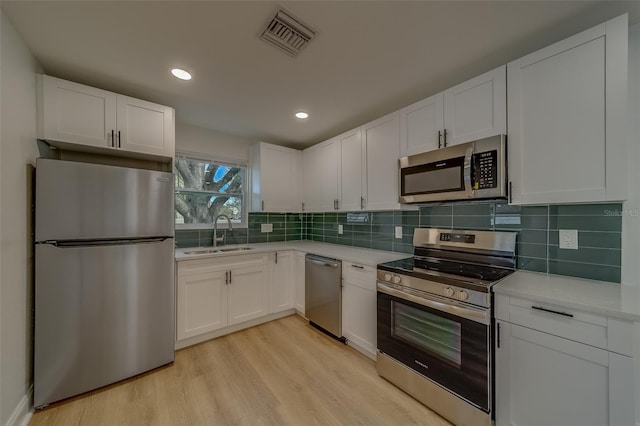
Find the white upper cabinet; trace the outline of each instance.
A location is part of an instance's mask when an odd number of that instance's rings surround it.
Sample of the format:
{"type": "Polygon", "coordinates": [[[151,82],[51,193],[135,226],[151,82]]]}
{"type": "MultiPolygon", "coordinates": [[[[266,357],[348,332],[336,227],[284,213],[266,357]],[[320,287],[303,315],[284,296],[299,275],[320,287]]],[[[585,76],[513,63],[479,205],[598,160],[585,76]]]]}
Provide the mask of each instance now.
{"type": "Polygon", "coordinates": [[[359,210],[365,207],[363,205],[364,184],[366,181],[366,154],[363,148],[363,142],[361,136],[361,129],[358,128],[337,137],[340,147],[340,168],[339,172],[340,178],[340,196],[339,209],[346,211],[359,210]]]}
{"type": "Polygon", "coordinates": [[[115,147],[116,113],[117,95],[111,92],[43,75],[38,75],[38,138],[56,141],[70,142],[97,147],[115,147]]]}
{"type": "Polygon", "coordinates": [[[533,53],[508,64],[508,86],[510,201],[514,204],[528,204],[624,200],[626,196],[626,147],[628,135],[626,131],[627,97],[627,15],[614,19],[533,53]]]}
{"type": "Polygon", "coordinates": [[[299,212],[301,208],[300,193],[301,169],[302,153],[297,150],[261,142],[254,145],[252,149],[251,167],[252,173],[252,211],[279,212],[299,212]]]}
{"type": "Polygon", "coordinates": [[[319,212],[336,210],[339,203],[338,188],[339,156],[339,142],[337,138],[334,138],[308,148],[303,151],[303,176],[304,186],[303,207],[305,212],[319,212]]]}
{"type": "Polygon", "coordinates": [[[506,67],[502,66],[400,110],[400,127],[401,153],[402,157],[501,134],[506,133],[506,67]]]}
{"type": "Polygon", "coordinates": [[[401,157],[434,150],[440,148],[442,131],[444,127],[444,97],[441,92],[400,110],[400,127],[401,157]]]}
{"type": "Polygon", "coordinates": [[[443,93],[439,93],[435,95],[404,108],[400,112],[400,127],[401,149],[401,156],[413,155],[418,153],[430,151],[440,148],[442,143],[441,138],[444,127],[444,109],[443,105],[444,99],[443,93]]]}
{"type": "Polygon", "coordinates": [[[174,112],[172,108],[137,99],[122,95],[117,95],[117,128],[118,135],[117,140],[118,144],[117,148],[132,152],[156,155],[174,155],[175,141],[174,120],[174,112]]]}
{"type": "Polygon", "coordinates": [[[502,66],[494,70],[481,75],[453,87],[444,92],[444,126],[446,133],[444,137],[445,146],[449,146],[497,135],[506,133],[506,66],[502,66]]]}
{"type": "Polygon", "coordinates": [[[395,112],[376,120],[361,127],[363,142],[366,155],[366,193],[364,197],[365,208],[370,210],[400,209],[399,198],[399,158],[400,154],[399,127],[399,113],[395,112]]]}
{"type": "Polygon", "coordinates": [[[136,99],[106,91],[44,75],[38,75],[38,139],[50,141],[51,144],[72,150],[90,150],[119,155],[130,153],[155,157],[173,158],[175,151],[175,121],[174,112],[172,108],[136,99]]]}

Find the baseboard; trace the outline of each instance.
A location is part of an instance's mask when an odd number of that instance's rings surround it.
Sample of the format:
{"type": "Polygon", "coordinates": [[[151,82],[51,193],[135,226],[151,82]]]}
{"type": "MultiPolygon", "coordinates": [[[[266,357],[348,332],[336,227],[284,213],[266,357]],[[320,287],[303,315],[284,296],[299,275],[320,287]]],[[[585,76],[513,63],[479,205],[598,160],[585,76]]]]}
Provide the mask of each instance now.
{"type": "Polygon", "coordinates": [[[33,384],[29,389],[27,393],[21,400],[9,419],[6,424],[6,426],[27,426],[33,414],[33,407],[31,406],[31,402],[33,398],[33,384]]]}
{"type": "Polygon", "coordinates": [[[243,323],[227,327],[207,333],[175,342],[175,349],[177,350],[185,348],[192,345],[200,343],[228,334],[244,329],[258,325],[291,315],[297,312],[293,309],[288,309],[288,310],[247,321],[243,323]]]}
{"type": "Polygon", "coordinates": [[[347,339],[347,345],[353,348],[365,356],[373,360],[374,362],[376,359],[376,352],[369,349],[365,346],[356,341],[352,340],[349,336],[345,336],[347,339]]]}

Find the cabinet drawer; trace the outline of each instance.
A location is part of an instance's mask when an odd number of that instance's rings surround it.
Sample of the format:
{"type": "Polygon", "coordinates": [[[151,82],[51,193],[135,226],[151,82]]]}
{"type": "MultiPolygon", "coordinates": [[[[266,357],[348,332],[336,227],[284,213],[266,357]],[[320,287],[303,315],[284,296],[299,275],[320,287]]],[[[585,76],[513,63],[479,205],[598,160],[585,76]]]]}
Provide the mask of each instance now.
{"type": "Polygon", "coordinates": [[[511,297],[509,303],[509,322],[554,335],[600,348],[607,349],[607,318],[601,316],[573,310],[560,306],[511,297]]]}
{"type": "Polygon", "coordinates": [[[343,275],[344,281],[362,288],[375,291],[376,289],[376,268],[372,266],[362,264],[348,261],[343,261],[343,275]]]}

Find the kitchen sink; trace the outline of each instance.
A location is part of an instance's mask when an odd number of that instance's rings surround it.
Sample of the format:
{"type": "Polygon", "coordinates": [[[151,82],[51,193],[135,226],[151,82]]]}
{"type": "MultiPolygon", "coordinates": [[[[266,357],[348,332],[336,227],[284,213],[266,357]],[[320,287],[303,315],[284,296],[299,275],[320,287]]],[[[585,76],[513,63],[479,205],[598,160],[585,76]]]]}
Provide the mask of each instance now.
{"type": "Polygon", "coordinates": [[[232,248],[212,249],[205,249],[193,250],[185,251],[184,254],[187,255],[193,255],[206,254],[226,252],[232,252],[249,250],[253,249],[250,247],[236,247],[232,248]]]}
{"type": "Polygon", "coordinates": [[[204,249],[200,250],[194,250],[186,251],[183,253],[187,255],[202,254],[206,254],[219,252],[221,250],[215,249],[204,249]]]}

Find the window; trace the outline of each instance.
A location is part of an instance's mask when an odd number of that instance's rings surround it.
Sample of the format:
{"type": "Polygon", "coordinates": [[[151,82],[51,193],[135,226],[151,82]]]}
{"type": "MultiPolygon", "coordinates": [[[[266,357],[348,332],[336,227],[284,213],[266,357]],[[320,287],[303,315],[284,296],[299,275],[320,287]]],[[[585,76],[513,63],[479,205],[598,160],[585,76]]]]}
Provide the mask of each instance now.
{"type": "MultiPolygon", "coordinates": [[[[241,226],[246,226],[245,190],[246,174],[246,165],[222,161],[206,160],[183,157],[177,157],[175,163],[175,200],[176,204],[175,217],[177,228],[207,228],[212,226],[214,218],[221,214],[227,214],[232,222],[241,226]]],[[[220,225],[225,226],[227,221],[219,219],[220,225]]]]}

